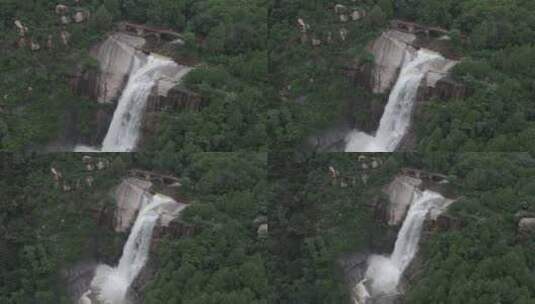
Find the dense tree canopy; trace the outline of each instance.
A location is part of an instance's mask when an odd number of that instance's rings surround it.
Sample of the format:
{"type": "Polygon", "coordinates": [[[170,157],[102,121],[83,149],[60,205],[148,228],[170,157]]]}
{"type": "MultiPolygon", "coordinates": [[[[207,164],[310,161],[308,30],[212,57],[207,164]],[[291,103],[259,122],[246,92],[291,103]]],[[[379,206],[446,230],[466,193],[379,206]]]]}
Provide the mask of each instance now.
{"type": "Polygon", "coordinates": [[[359,178],[365,172],[359,162],[359,155],[343,154],[328,154],[297,157],[281,154],[270,158],[270,176],[274,183],[277,205],[270,214],[273,227],[272,231],[270,272],[274,289],[274,303],[351,303],[338,260],[349,253],[390,252],[393,240],[388,238],[389,228],[375,219],[369,204],[381,194],[381,186],[389,182],[402,166],[446,174],[451,183],[449,196],[460,198],[448,209],[447,216],[460,224],[445,231],[435,232],[420,245],[424,262],[413,273],[404,303],[418,304],[461,303],[532,303],[535,299],[535,255],[535,238],[520,239],[517,230],[518,214],[533,213],[535,208],[532,176],[535,172],[535,159],[530,154],[470,153],[428,153],[423,154],[400,154],[376,155],[384,164],[363,183],[359,178]],[[337,171],[337,178],[333,178],[331,167],[337,171]]]}

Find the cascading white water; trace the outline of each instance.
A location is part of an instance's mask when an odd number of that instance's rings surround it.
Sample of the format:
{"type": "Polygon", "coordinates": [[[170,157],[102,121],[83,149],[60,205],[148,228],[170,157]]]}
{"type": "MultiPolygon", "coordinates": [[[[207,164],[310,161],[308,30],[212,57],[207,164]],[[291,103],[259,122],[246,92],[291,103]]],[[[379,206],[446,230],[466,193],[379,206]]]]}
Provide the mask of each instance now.
{"type": "Polygon", "coordinates": [[[143,199],[141,208],[125,245],[118,265],[113,268],[107,265],[99,265],[97,268],[89,290],[79,299],[78,303],[91,303],[90,296],[94,296],[101,304],[124,304],[129,287],[146,263],[148,259],[153,230],[160,217],[172,207],[174,213],[180,212],[186,205],[180,205],[172,199],[166,196],[157,194],[153,196],[143,199]]]}
{"type": "Polygon", "coordinates": [[[107,133],[100,149],[84,146],[77,146],[75,152],[131,152],[136,148],[139,138],[143,115],[146,107],[148,98],[154,86],[160,78],[165,77],[177,82],[192,69],[180,66],[168,58],[155,55],[151,55],[147,57],[139,56],[134,56],[130,76],[119,100],[107,133]]]}
{"type": "Polygon", "coordinates": [[[134,68],[126,86],[120,98],[107,134],[103,142],[102,149],[103,152],[125,152],[132,151],[136,146],[138,140],[143,114],[147,104],[147,100],[155,83],[159,76],[161,70],[169,66],[176,66],[176,63],[169,59],[151,55],[143,62],[136,57],[134,63],[134,68]]]}
{"type": "Polygon", "coordinates": [[[427,190],[423,192],[416,192],[408,212],[397,237],[394,250],[390,257],[375,255],[370,256],[368,260],[368,268],[366,272],[365,277],[356,287],[357,295],[356,303],[361,304],[365,304],[369,298],[374,297],[394,295],[398,293],[397,288],[401,276],[412,260],[417,252],[424,221],[431,210],[435,209],[440,212],[444,210],[449,201],[439,194],[432,191],[427,190]]]}
{"type": "Polygon", "coordinates": [[[350,133],[346,138],[346,152],[391,152],[396,149],[405,135],[409,127],[418,89],[422,80],[426,74],[433,69],[446,65],[449,61],[443,57],[438,53],[424,49],[420,49],[415,55],[408,51],[405,52],[403,63],[397,82],[391,92],[377,131],[374,136],[356,130],[350,133]]]}

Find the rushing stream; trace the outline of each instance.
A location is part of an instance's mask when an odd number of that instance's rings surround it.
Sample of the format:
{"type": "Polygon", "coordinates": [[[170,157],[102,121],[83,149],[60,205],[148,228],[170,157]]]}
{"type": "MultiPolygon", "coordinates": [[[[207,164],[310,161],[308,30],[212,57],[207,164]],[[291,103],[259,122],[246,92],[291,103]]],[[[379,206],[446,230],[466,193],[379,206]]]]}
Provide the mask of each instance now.
{"type": "Polygon", "coordinates": [[[418,89],[422,81],[427,73],[438,66],[446,65],[448,61],[438,53],[424,49],[420,49],[416,54],[406,51],[400,73],[396,83],[391,92],[377,131],[374,136],[356,130],[350,133],[346,139],[346,152],[392,152],[396,149],[407,132],[410,125],[412,113],[417,96],[418,89]]]}
{"type": "MultiPolygon", "coordinates": [[[[138,215],[123,250],[119,263],[116,267],[111,267],[107,265],[99,265],[97,268],[89,290],[80,298],[79,304],[92,304],[91,298],[96,298],[102,304],[124,304],[129,287],[146,263],[148,259],[153,230],[165,209],[178,205],[176,201],[166,196],[156,194],[154,196],[144,199],[138,215]]],[[[178,212],[182,210],[185,205],[181,205],[178,209],[178,212]]]]}
{"type": "Polygon", "coordinates": [[[397,289],[401,276],[416,254],[424,222],[430,211],[434,209],[440,212],[447,206],[448,200],[436,192],[427,190],[423,192],[416,192],[396,240],[394,251],[389,257],[380,255],[373,255],[368,258],[368,268],[366,272],[365,277],[356,287],[357,295],[356,304],[366,304],[370,298],[382,298],[396,295],[399,293],[397,289]]]}

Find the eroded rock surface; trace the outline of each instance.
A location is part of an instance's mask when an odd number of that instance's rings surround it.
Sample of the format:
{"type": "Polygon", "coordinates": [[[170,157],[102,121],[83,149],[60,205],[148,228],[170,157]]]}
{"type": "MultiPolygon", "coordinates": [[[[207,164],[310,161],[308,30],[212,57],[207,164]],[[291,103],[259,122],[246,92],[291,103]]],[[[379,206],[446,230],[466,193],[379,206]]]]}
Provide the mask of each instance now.
{"type": "Polygon", "coordinates": [[[135,178],[127,178],[120,184],[115,193],[115,197],[117,202],[117,209],[115,218],[116,222],[115,227],[115,231],[120,232],[126,232],[135,220],[138,212],[144,202],[149,200],[151,195],[148,190],[153,186],[151,182],[142,180],[135,178]]]}
{"type": "Polygon", "coordinates": [[[406,33],[395,30],[390,30],[383,33],[371,46],[370,50],[374,57],[375,66],[372,72],[372,85],[374,93],[385,93],[390,90],[396,81],[400,69],[406,56],[409,54],[413,54],[417,51],[411,44],[416,40],[416,36],[413,34],[406,33]]]}
{"type": "Polygon", "coordinates": [[[100,67],[100,73],[98,83],[98,101],[102,103],[106,103],[118,98],[124,87],[134,64],[136,57],[140,60],[147,56],[139,50],[145,43],[145,39],[140,37],[129,35],[122,33],[114,33],[107,38],[104,42],[94,47],[91,51],[91,55],[98,60],[100,67]]]}
{"type": "Polygon", "coordinates": [[[387,209],[387,220],[388,224],[394,226],[402,223],[408,208],[416,192],[420,191],[418,187],[421,185],[422,181],[419,179],[404,175],[400,175],[395,178],[384,190],[389,197],[390,203],[387,209]]]}

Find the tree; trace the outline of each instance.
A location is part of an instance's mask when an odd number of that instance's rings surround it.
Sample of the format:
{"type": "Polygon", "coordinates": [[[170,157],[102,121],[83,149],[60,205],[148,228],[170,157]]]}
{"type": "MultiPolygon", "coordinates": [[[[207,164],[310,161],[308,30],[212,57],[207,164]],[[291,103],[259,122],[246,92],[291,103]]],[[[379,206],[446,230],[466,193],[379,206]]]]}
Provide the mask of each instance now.
{"type": "Polygon", "coordinates": [[[387,19],[389,19],[393,17],[394,15],[394,6],[392,0],[379,0],[378,5],[383,11],[384,12],[387,19]]]}
{"type": "Polygon", "coordinates": [[[379,27],[383,26],[385,24],[386,20],[386,16],[384,12],[381,8],[381,7],[377,5],[376,4],[370,12],[368,17],[372,26],[379,27]]]}
{"type": "Polygon", "coordinates": [[[97,10],[95,14],[94,21],[94,23],[96,27],[99,31],[105,31],[110,29],[112,25],[113,21],[113,17],[104,5],[101,5],[97,10]]]}
{"type": "Polygon", "coordinates": [[[109,11],[115,21],[121,18],[121,9],[119,0],[105,0],[104,3],[104,5],[108,11],[109,11]]]}

